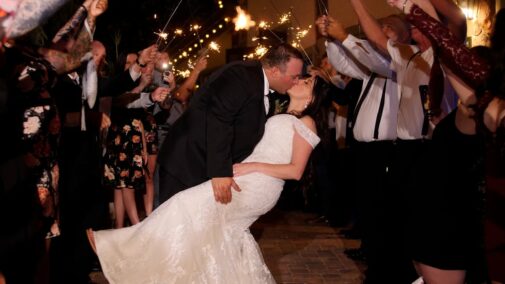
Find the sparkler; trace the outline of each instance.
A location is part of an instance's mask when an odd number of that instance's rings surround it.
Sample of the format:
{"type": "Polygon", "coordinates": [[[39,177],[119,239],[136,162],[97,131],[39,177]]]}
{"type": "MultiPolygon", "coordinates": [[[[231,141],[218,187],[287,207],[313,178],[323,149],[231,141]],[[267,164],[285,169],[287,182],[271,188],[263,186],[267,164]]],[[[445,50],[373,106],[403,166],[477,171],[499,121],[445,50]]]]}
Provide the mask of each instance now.
{"type": "MultiPolygon", "coordinates": [[[[180,5],[182,2],[182,0],[180,0],[177,5],[175,9],[173,11],[166,23],[161,31],[161,33],[164,33],[175,13],[178,9],[180,5]]],[[[158,37],[158,40],[156,41],[156,45],[159,46],[160,38],[162,37],[158,37]]]]}
{"type": "Polygon", "coordinates": [[[236,7],[237,15],[233,20],[232,20],[235,25],[235,31],[237,31],[243,29],[247,30],[251,27],[255,26],[256,22],[251,20],[251,16],[249,15],[243,10],[238,6],[236,7]]]}
{"type": "Polygon", "coordinates": [[[168,37],[168,33],[160,31],[161,32],[155,32],[153,33],[159,36],[157,37],[164,39],[162,40],[166,41],[168,37]]]}
{"type": "Polygon", "coordinates": [[[220,53],[220,45],[213,41],[211,43],[210,41],[208,48],[209,46],[209,49],[218,52],[216,53],[220,53]]]}
{"type": "MultiPolygon", "coordinates": [[[[299,32],[298,31],[295,37],[297,42],[296,46],[294,41],[292,44],[294,47],[299,47],[302,51],[307,59],[312,66],[313,64],[313,63],[308,54],[301,43],[301,38],[305,37],[308,33],[308,30],[303,30],[299,32]]],[[[293,17],[297,23],[300,27],[300,22],[295,15],[295,13],[290,13],[293,17]]],[[[295,9],[293,8],[295,7],[291,7],[291,10],[295,9]]],[[[309,29],[313,26],[309,25],[309,29]]],[[[299,26],[297,29],[298,30],[300,30],[299,26]]]]}
{"type": "Polygon", "coordinates": [[[287,12],[289,13],[282,14],[278,22],[278,23],[282,25],[283,24],[289,21],[289,19],[291,16],[291,12],[287,12]]]}
{"type": "Polygon", "coordinates": [[[320,12],[322,12],[323,15],[329,15],[328,10],[323,0],[318,0],[318,5],[320,12]]]}

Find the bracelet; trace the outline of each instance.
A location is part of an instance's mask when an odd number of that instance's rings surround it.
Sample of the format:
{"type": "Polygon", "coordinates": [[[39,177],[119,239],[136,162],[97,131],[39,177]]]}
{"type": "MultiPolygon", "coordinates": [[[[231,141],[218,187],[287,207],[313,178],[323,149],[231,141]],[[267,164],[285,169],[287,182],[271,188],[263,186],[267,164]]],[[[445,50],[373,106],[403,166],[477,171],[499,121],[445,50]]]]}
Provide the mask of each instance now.
{"type": "Polygon", "coordinates": [[[138,56],[136,60],[136,64],[137,64],[141,67],[143,68],[147,66],[147,64],[141,64],[139,60],[139,57],[138,56]]]}

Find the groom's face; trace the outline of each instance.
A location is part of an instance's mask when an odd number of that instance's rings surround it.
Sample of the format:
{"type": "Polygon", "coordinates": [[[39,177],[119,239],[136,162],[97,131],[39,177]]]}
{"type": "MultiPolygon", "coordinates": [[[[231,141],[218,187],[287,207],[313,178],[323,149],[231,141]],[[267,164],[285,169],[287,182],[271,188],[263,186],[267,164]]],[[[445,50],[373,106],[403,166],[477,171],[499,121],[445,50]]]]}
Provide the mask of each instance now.
{"type": "Polygon", "coordinates": [[[303,64],[302,60],[295,58],[291,58],[286,64],[284,71],[279,68],[276,68],[276,71],[272,79],[269,83],[271,88],[278,92],[278,93],[285,94],[287,90],[294,86],[298,81],[301,75],[303,64]]]}

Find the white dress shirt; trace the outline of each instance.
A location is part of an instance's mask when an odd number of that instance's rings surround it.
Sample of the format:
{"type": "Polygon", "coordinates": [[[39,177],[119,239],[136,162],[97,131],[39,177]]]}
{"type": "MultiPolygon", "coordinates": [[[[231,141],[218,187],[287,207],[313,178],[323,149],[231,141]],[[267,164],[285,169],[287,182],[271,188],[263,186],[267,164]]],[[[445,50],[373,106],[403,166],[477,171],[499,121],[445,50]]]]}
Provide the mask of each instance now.
{"type": "MultiPolygon", "coordinates": [[[[362,92],[358,101],[360,101],[367,85],[371,77],[371,72],[376,72],[379,76],[375,78],[368,93],[361,106],[354,122],[353,135],[356,140],[362,142],[393,140],[397,139],[398,89],[394,74],[389,67],[390,62],[381,55],[365,40],[361,40],[349,35],[347,39],[341,44],[337,42],[327,42],[327,50],[328,58],[332,66],[339,72],[356,79],[363,80],[363,85],[362,92]],[[377,138],[374,137],[375,127],[385,82],[386,84],[384,106],[380,121],[377,138]]],[[[349,118],[352,118],[353,113],[349,113],[349,118]]]]}
{"type": "Polygon", "coordinates": [[[270,104],[268,96],[271,91],[269,87],[269,84],[268,79],[265,72],[263,68],[262,68],[264,79],[264,97],[265,113],[268,115],[270,104]]]}
{"type": "MultiPolygon", "coordinates": [[[[422,53],[417,46],[401,44],[388,41],[388,51],[392,59],[391,68],[396,71],[398,82],[398,92],[400,95],[400,99],[398,117],[398,138],[405,140],[419,139],[423,139],[422,129],[425,116],[420,93],[419,86],[429,84],[431,68],[433,64],[434,58],[433,50],[431,47],[422,53]]],[[[433,125],[430,124],[431,128],[428,133],[432,132],[433,125]]]]}

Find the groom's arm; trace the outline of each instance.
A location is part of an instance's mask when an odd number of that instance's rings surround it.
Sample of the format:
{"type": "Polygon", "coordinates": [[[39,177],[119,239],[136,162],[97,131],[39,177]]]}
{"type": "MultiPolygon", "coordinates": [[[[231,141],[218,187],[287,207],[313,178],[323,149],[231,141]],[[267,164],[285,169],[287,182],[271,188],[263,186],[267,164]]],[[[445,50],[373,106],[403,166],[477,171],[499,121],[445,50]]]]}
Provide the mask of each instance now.
{"type": "Polygon", "coordinates": [[[213,91],[209,100],[206,119],[207,123],[206,135],[207,141],[207,175],[212,178],[212,184],[216,201],[223,203],[227,203],[231,201],[231,187],[240,190],[233,180],[232,144],[234,139],[234,127],[235,119],[248,100],[251,96],[250,88],[247,88],[247,79],[244,78],[245,71],[238,67],[232,67],[221,74],[212,84],[213,91]]]}

